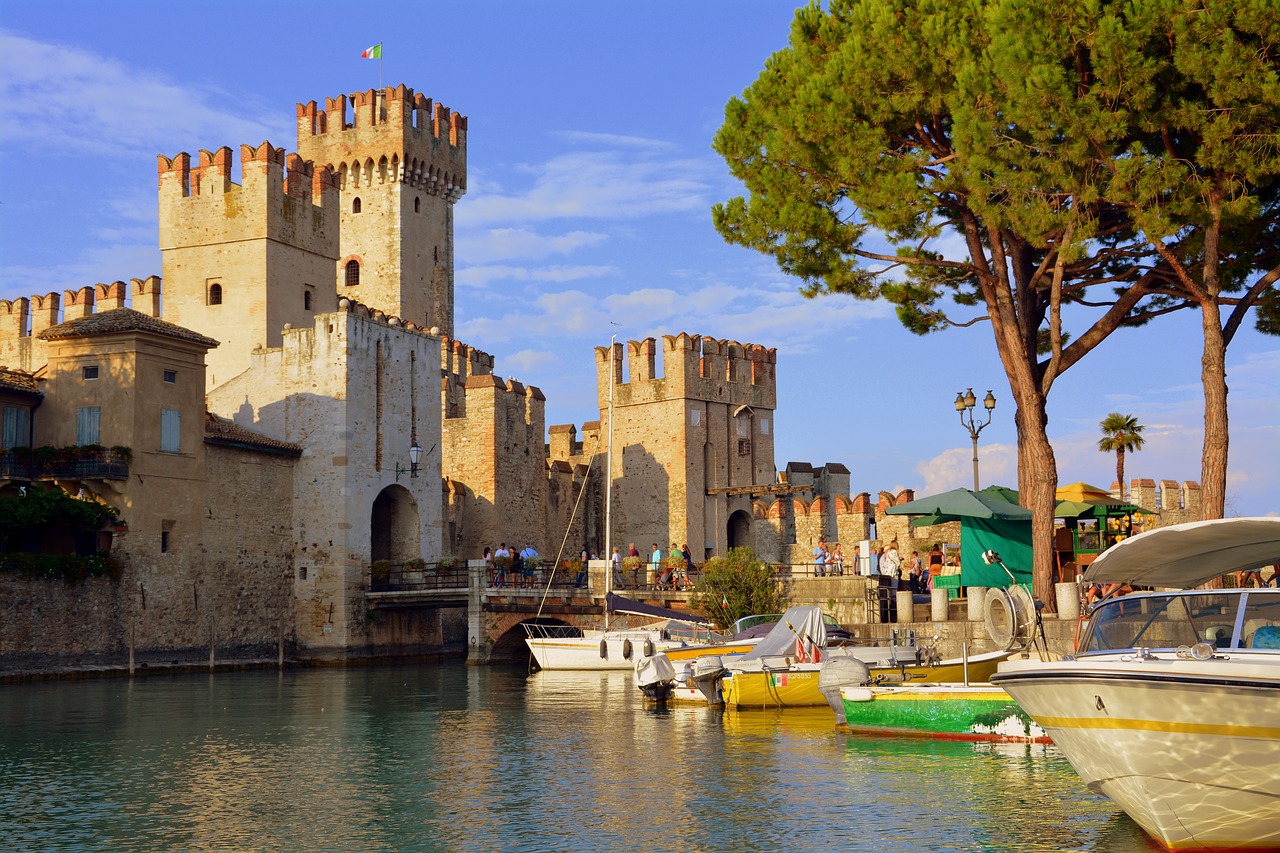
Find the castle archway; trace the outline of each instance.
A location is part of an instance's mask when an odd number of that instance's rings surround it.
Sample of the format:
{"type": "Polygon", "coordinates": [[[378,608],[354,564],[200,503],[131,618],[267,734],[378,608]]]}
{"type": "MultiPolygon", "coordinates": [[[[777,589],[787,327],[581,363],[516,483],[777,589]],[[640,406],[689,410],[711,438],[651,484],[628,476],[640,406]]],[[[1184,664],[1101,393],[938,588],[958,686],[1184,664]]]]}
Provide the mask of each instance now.
{"type": "Polygon", "coordinates": [[[752,517],[749,512],[742,510],[737,510],[730,515],[727,525],[727,540],[729,548],[742,547],[754,547],[751,526],[752,517]]]}
{"type": "Polygon", "coordinates": [[[370,524],[370,551],[371,561],[386,560],[394,564],[398,564],[421,555],[420,523],[418,511],[413,496],[402,486],[392,484],[383,489],[373,502],[370,524]]]}

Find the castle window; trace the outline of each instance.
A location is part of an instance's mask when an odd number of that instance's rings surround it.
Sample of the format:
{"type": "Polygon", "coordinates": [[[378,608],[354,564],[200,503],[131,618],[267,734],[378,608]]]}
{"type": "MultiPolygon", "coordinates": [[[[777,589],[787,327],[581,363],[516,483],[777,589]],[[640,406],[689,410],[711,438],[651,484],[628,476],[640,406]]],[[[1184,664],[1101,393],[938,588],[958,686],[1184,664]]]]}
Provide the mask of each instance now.
{"type": "Polygon", "coordinates": [[[420,210],[420,198],[415,197],[414,202],[414,212],[419,214],[420,210]]]}
{"type": "Polygon", "coordinates": [[[95,380],[99,378],[99,370],[98,366],[84,366],[82,369],[82,378],[85,380],[95,380]]]}
{"type": "Polygon", "coordinates": [[[100,407],[82,407],[77,410],[76,445],[99,445],[100,433],[100,407]]]}
{"type": "Polygon", "coordinates": [[[349,287],[358,286],[360,282],[360,270],[359,263],[355,260],[351,260],[345,266],[345,284],[349,287]]]}
{"type": "Polygon", "coordinates": [[[209,286],[208,297],[208,305],[221,305],[223,301],[223,290],[220,283],[214,283],[209,286]]]}
{"type": "Polygon", "coordinates": [[[312,311],[312,293],[310,289],[304,290],[304,310],[312,311]]]}
{"type": "Polygon", "coordinates": [[[181,419],[179,410],[163,409],[161,413],[161,435],[160,448],[161,452],[176,453],[180,452],[180,427],[181,419]]]}
{"type": "Polygon", "coordinates": [[[170,539],[170,531],[166,530],[161,530],[161,536],[160,549],[161,553],[166,553],[169,551],[170,539]]]}
{"type": "Polygon", "coordinates": [[[751,452],[751,439],[738,439],[738,455],[743,457],[750,456],[751,452]]]}
{"type": "Polygon", "coordinates": [[[360,197],[353,198],[352,207],[352,213],[357,214],[361,213],[362,209],[362,203],[360,197]]]}
{"type": "Polygon", "coordinates": [[[169,384],[176,384],[177,378],[176,370],[163,370],[163,382],[169,384]]]}

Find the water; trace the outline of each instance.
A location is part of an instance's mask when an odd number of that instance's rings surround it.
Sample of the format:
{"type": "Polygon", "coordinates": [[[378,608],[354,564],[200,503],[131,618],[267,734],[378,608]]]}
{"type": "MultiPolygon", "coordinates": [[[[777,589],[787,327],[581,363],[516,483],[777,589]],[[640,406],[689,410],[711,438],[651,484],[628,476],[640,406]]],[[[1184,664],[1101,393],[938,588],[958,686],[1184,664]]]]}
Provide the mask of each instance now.
{"type": "Polygon", "coordinates": [[[448,665],[159,677],[0,686],[0,849],[32,850],[799,851],[1126,851],[1158,849],[1111,802],[1086,791],[1053,746],[995,746],[839,735],[827,709],[726,713],[683,705],[666,712],[643,708],[629,673],[539,673],[448,665]]]}

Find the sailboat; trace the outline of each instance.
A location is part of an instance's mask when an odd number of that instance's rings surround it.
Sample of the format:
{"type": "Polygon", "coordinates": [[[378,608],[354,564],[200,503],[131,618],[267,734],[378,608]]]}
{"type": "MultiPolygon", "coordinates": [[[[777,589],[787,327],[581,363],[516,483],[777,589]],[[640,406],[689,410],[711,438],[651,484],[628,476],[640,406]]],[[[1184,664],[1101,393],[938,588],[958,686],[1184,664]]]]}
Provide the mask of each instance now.
{"type": "MultiPolygon", "coordinates": [[[[713,640],[710,619],[630,600],[612,593],[614,568],[611,561],[605,573],[604,629],[582,631],[572,626],[523,623],[527,635],[525,641],[538,667],[545,670],[592,670],[633,669],[640,658],[693,644],[707,645],[713,640]],[[610,628],[610,616],[616,614],[649,620],[638,627],[610,628]]],[[[608,444],[606,453],[605,554],[611,556],[611,502],[614,401],[616,334],[610,344],[610,378],[608,408],[608,444]]]]}

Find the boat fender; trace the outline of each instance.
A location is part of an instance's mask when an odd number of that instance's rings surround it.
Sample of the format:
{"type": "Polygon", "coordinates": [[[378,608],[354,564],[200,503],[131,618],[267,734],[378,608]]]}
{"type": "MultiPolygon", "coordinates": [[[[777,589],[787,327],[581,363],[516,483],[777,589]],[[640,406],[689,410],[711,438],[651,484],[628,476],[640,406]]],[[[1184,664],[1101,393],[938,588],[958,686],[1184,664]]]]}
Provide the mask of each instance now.
{"type": "Polygon", "coordinates": [[[604,638],[600,642],[599,650],[600,658],[603,659],[608,659],[608,651],[607,642],[604,638]]]}
{"type": "Polygon", "coordinates": [[[848,687],[843,690],[843,697],[846,701],[859,702],[873,701],[875,694],[869,688],[861,687],[848,687]]]}
{"type": "Polygon", "coordinates": [[[643,650],[645,656],[652,656],[654,653],[654,645],[651,638],[646,638],[644,645],[643,650]]]}
{"type": "Polygon", "coordinates": [[[625,639],[622,646],[622,652],[624,660],[629,660],[632,658],[633,650],[631,639],[625,639]]]}

